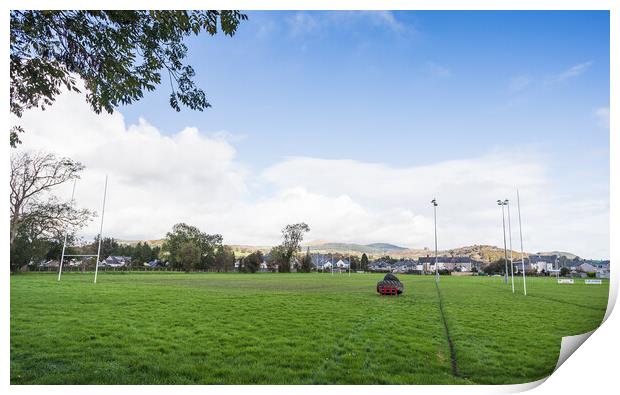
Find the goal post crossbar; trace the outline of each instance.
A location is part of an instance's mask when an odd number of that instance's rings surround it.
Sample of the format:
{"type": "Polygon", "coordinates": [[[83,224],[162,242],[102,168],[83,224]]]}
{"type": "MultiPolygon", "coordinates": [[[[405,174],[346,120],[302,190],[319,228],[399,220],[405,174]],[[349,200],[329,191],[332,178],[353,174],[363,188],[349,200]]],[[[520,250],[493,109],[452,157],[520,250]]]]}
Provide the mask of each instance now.
{"type": "MultiPolygon", "coordinates": [[[[95,268],[95,272],[94,283],[96,283],[97,279],[98,266],[100,257],[101,247],[101,243],[103,235],[103,222],[105,210],[105,206],[107,191],[108,176],[106,174],[105,181],[103,197],[103,203],[100,228],[97,253],[96,255],[90,254],[65,254],[67,239],[69,231],[68,228],[65,233],[61,257],[57,281],[60,281],[61,277],[63,264],[65,257],[96,257],[95,268]]],[[[71,203],[75,202],[74,201],[76,180],[74,180],[71,199],[71,203]]]]}

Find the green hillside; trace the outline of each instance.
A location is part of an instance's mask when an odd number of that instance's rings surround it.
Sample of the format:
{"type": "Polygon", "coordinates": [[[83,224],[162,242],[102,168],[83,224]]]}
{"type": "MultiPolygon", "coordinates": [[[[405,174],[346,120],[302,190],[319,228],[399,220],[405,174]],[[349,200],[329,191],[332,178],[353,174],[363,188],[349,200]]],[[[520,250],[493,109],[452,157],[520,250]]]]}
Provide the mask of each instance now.
{"type": "Polygon", "coordinates": [[[366,246],[381,250],[392,251],[400,251],[408,249],[406,248],[387,243],[373,243],[371,244],[367,244],[366,246]]]}
{"type": "MultiPolygon", "coordinates": [[[[350,254],[359,256],[364,253],[373,259],[386,255],[396,258],[416,258],[434,255],[434,251],[427,248],[420,249],[403,247],[388,243],[374,243],[368,244],[346,243],[327,241],[306,242],[301,246],[304,252],[307,248],[312,253],[327,253],[350,254]]],[[[504,250],[500,247],[489,245],[473,245],[438,251],[440,256],[466,256],[478,261],[487,262],[492,262],[504,257],[504,250]]],[[[268,253],[272,246],[230,245],[238,258],[246,256],[255,251],[259,250],[264,253],[268,253]]],[[[135,245],[139,242],[145,242],[152,246],[162,246],[164,239],[154,240],[118,240],[119,243],[135,245]]],[[[549,252],[540,252],[536,254],[564,256],[572,260],[576,255],[568,252],[553,251],[549,252]]],[[[518,260],[521,256],[519,251],[513,250],[513,259],[518,260]]],[[[525,251],[525,257],[533,254],[525,251]]],[[[510,250],[507,254],[510,258],[510,250]]]]}

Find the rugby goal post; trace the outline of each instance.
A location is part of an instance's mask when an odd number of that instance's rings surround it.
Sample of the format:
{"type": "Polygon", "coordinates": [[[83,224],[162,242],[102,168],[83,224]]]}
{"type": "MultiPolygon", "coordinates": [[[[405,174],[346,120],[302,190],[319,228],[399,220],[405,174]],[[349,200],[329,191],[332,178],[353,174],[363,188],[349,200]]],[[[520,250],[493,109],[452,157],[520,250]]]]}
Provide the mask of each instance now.
{"type": "MultiPolygon", "coordinates": [[[[60,281],[62,273],[63,264],[65,257],[80,257],[84,258],[91,257],[96,257],[95,266],[95,270],[94,281],[95,285],[97,281],[98,268],[100,256],[102,239],[103,237],[103,227],[107,190],[108,177],[106,174],[105,180],[103,197],[102,210],[101,216],[99,237],[97,253],[96,255],[92,254],[65,254],[68,235],[69,231],[68,227],[66,228],[61,255],[61,259],[59,265],[59,269],[57,281],[60,281]]],[[[71,203],[73,204],[75,196],[76,179],[74,181],[72,190],[71,203]]]]}

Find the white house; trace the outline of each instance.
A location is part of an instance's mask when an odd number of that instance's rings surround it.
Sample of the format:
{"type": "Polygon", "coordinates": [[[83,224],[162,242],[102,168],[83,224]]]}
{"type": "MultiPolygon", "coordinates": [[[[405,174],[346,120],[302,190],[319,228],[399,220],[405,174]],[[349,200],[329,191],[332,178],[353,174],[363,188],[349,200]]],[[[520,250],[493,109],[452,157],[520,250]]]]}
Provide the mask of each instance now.
{"type": "Polygon", "coordinates": [[[59,266],[59,262],[56,260],[47,260],[49,261],[42,262],[39,266],[48,268],[46,267],[58,268],[59,266]]]}
{"type": "Polygon", "coordinates": [[[458,263],[455,265],[455,269],[462,272],[470,272],[472,268],[472,266],[471,262],[464,262],[462,263],[458,263]]]}
{"type": "Polygon", "coordinates": [[[81,260],[72,259],[66,264],[71,267],[77,267],[81,266],[82,262],[81,260]]]}
{"type": "Polygon", "coordinates": [[[609,279],[610,277],[610,273],[609,269],[601,268],[599,268],[596,272],[596,277],[599,278],[605,278],[609,279]]]}
{"type": "Polygon", "coordinates": [[[118,256],[110,256],[101,262],[100,261],[100,266],[112,267],[113,268],[118,267],[122,267],[126,266],[130,263],[131,259],[130,257],[118,256]]]}
{"type": "Polygon", "coordinates": [[[549,272],[553,270],[553,263],[550,263],[542,261],[538,261],[538,262],[532,264],[532,269],[534,269],[539,273],[543,271],[544,270],[545,272],[549,272]]]}
{"type": "Polygon", "coordinates": [[[532,264],[525,260],[523,264],[520,260],[515,260],[514,262],[514,266],[515,270],[519,273],[522,273],[524,266],[526,271],[534,269],[536,269],[536,267],[532,264]]]}
{"type": "Polygon", "coordinates": [[[576,267],[578,271],[589,272],[593,272],[597,269],[594,266],[588,263],[584,263],[576,267]]]}

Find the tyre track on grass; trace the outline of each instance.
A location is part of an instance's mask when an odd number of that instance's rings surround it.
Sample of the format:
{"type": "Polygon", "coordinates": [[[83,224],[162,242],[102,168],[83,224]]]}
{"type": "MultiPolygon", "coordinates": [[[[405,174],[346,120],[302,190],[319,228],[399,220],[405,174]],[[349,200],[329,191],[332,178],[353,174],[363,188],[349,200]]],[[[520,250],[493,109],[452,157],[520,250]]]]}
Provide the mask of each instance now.
{"type": "Polygon", "coordinates": [[[455,347],[452,339],[450,333],[445,314],[442,295],[437,280],[435,284],[439,302],[439,307],[443,326],[444,326],[445,333],[449,348],[450,354],[452,373],[453,377],[459,377],[458,364],[455,347]]]}

